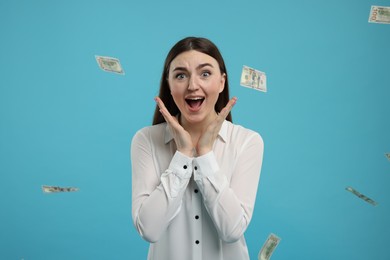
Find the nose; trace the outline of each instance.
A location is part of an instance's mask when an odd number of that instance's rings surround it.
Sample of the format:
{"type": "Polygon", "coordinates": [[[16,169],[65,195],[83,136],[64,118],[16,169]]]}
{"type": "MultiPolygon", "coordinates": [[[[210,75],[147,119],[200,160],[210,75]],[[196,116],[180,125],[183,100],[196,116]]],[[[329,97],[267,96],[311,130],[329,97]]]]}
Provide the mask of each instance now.
{"type": "Polygon", "coordinates": [[[198,81],[197,81],[196,77],[190,77],[188,85],[188,90],[193,91],[197,90],[199,87],[198,81]]]}

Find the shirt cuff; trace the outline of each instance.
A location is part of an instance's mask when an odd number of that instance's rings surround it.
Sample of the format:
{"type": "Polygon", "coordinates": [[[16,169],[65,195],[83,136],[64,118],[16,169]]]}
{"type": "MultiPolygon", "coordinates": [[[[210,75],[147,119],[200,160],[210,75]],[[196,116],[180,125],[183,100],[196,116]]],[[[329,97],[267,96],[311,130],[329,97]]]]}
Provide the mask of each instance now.
{"type": "Polygon", "coordinates": [[[192,174],[192,164],[193,158],[189,157],[178,151],[177,150],[173,157],[168,168],[171,171],[176,175],[181,178],[184,179],[190,178],[192,174]]]}
{"type": "Polygon", "coordinates": [[[213,151],[209,152],[196,158],[195,157],[193,161],[194,173],[194,180],[200,180],[204,177],[211,177],[215,175],[219,170],[219,166],[216,159],[213,151]]]}
{"type": "Polygon", "coordinates": [[[206,154],[196,158],[195,157],[193,161],[194,173],[194,179],[203,195],[205,201],[215,201],[219,193],[228,185],[227,182],[226,176],[221,172],[213,151],[206,154]],[[211,191],[214,190],[215,192],[211,191]]]}
{"type": "Polygon", "coordinates": [[[192,158],[189,157],[177,151],[174,155],[168,168],[161,176],[161,182],[166,193],[169,199],[173,199],[177,197],[183,193],[191,177],[192,173],[192,158]]]}

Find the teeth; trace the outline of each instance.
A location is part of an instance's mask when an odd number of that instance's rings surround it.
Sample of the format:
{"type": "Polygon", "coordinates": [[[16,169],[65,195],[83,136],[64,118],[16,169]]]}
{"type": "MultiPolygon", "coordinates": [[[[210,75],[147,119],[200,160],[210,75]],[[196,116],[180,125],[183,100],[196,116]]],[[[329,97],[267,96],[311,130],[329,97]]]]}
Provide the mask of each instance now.
{"type": "Polygon", "coordinates": [[[196,97],[194,98],[188,98],[186,99],[193,100],[200,100],[204,98],[200,97],[196,97]]]}

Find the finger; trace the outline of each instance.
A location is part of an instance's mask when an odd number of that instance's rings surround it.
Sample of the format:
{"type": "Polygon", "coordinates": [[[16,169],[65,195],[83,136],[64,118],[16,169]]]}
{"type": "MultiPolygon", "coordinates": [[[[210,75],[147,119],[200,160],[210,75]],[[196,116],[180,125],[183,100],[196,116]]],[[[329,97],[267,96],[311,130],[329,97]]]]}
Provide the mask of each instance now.
{"type": "Polygon", "coordinates": [[[223,118],[224,121],[228,115],[237,101],[237,97],[232,97],[234,98],[230,99],[226,106],[222,109],[219,115],[223,118]]]}
{"type": "Polygon", "coordinates": [[[156,97],[155,96],[155,100],[159,108],[160,113],[162,114],[166,122],[172,125],[173,124],[177,123],[177,122],[176,118],[172,116],[161,99],[162,98],[156,97]]]}
{"type": "Polygon", "coordinates": [[[153,99],[157,102],[156,103],[160,109],[161,109],[165,108],[166,110],[165,104],[163,102],[160,97],[156,96],[158,97],[156,97],[153,99]]]}
{"type": "Polygon", "coordinates": [[[159,108],[160,113],[161,113],[167,122],[168,122],[171,116],[169,112],[165,106],[165,105],[161,99],[162,98],[156,97],[155,98],[156,103],[159,108]]]}

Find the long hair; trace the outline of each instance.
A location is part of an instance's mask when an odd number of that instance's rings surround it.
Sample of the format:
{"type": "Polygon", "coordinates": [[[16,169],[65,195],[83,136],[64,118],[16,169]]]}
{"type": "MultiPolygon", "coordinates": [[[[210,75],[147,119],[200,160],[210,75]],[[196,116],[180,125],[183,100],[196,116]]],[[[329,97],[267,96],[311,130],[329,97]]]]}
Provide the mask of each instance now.
{"type": "MultiPolygon", "coordinates": [[[[181,40],[174,45],[168,54],[165,61],[160,83],[159,96],[172,116],[179,114],[180,112],[173,99],[171,95],[169,86],[168,81],[168,77],[170,65],[173,60],[180,54],[187,51],[194,50],[201,52],[210,56],[214,58],[218,62],[221,74],[225,73],[226,75],[225,85],[223,90],[220,94],[215,105],[215,111],[218,113],[225,107],[229,100],[229,88],[227,71],[225,65],[223,58],[219,50],[215,44],[209,40],[205,38],[195,37],[188,37],[181,40]]],[[[160,112],[158,107],[156,104],[153,120],[153,125],[165,122],[164,118],[160,112]]],[[[232,117],[230,112],[225,120],[232,122],[232,117]]]]}

